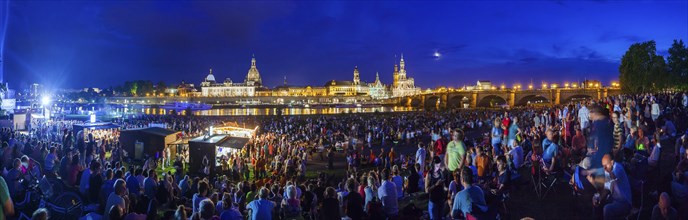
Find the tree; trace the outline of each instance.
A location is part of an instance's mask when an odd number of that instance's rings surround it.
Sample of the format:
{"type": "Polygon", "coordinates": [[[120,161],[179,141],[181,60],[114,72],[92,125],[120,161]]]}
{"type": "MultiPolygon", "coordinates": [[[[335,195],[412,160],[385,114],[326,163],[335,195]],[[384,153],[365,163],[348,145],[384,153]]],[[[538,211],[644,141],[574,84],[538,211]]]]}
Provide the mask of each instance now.
{"type": "Polygon", "coordinates": [[[133,96],[136,96],[138,91],[138,86],[137,82],[126,81],[124,86],[125,92],[126,92],[133,96]]]}
{"type": "Polygon", "coordinates": [[[153,93],[154,91],[153,84],[151,81],[147,80],[139,80],[135,83],[138,85],[138,89],[137,93],[142,96],[149,95],[153,93]]]}
{"type": "Polygon", "coordinates": [[[668,50],[669,56],[667,59],[667,63],[668,71],[671,77],[673,84],[679,86],[688,84],[688,47],[685,46],[683,40],[674,40],[672,45],[670,49],[668,50]]]}
{"type": "Polygon", "coordinates": [[[645,42],[632,44],[627,52],[623,55],[619,69],[619,78],[622,90],[627,93],[641,93],[661,89],[667,85],[668,81],[666,78],[667,73],[665,67],[666,65],[663,57],[656,54],[656,44],[654,40],[645,42]]]}
{"type": "Polygon", "coordinates": [[[167,86],[165,82],[161,80],[161,82],[160,80],[156,86],[156,93],[160,94],[164,94],[166,89],[167,89],[167,86]]]}

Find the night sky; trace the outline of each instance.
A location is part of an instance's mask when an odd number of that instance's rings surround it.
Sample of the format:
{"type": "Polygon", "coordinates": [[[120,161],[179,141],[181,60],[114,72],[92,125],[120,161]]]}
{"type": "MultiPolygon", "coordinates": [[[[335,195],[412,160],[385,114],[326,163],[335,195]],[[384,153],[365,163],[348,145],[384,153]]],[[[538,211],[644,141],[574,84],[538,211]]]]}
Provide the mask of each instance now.
{"type": "Polygon", "coordinates": [[[666,56],[673,39],[688,40],[688,1],[638,1],[515,1],[401,2],[332,2],[328,1],[276,2],[152,2],[11,1],[6,43],[5,78],[13,88],[25,88],[31,83],[41,83],[51,88],[109,87],[123,84],[127,80],[145,79],[177,84],[182,80],[198,84],[211,68],[219,81],[228,77],[237,82],[243,80],[249,68],[251,55],[255,54],[264,84],[270,87],[281,85],[285,74],[290,85],[322,85],[330,79],[351,80],[354,66],[358,66],[362,80],[372,82],[379,71],[383,83],[391,84],[394,64],[403,52],[409,74],[422,87],[474,85],[477,80],[491,80],[497,84],[529,83],[574,81],[593,78],[607,83],[618,78],[618,67],[621,57],[632,43],[655,39],[659,54],[666,56]],[[432,55],[436,52],[442,54],[438,59],[432,55]]]}

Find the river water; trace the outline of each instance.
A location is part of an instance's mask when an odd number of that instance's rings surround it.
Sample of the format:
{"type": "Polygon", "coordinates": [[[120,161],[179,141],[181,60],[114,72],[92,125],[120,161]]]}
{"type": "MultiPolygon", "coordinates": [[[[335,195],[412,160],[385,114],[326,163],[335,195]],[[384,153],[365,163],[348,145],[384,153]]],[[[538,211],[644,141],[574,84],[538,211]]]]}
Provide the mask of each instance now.
{"type": "MultiPolygon", "coordinates": [[[[306,115],[329,114],[367,113],[384,112],[402,112],[415,111],[418,109],[407,107],[381,106],[362,106],[360,107],[283,107],[279,108],[275,107],[264,107],[256,108],[252,107],[230,108],[218,108],[207,110],[200,110],[192,111],[193,115],[202,116],[240,116],[263,115],[306,115]]],[[[171,114],[182,114],[186,115],[186,109],[178,112],[157,107],[130,107],[128,108],[116,108],[115,111],[119,113],[134,114],[162,115],[171,114]]]]}

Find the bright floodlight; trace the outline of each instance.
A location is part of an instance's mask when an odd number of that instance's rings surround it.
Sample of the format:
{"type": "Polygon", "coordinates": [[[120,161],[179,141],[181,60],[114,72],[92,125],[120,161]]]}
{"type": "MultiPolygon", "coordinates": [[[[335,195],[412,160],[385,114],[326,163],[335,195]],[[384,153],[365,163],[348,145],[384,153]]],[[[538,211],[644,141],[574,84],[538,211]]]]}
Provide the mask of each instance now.
{"type": "Polygon", "coordinates": [[[440,53],[436,51],[433,55],[435,58],[438,58],[442,55],[440,53]]]}
{"type": "Polygon", "coordinates": [[[44,106],[46,106],[50,105],[51,99],[50,101],[50,97],[46,96],[43,96],[41,100],[41,104],[44,106]]]}

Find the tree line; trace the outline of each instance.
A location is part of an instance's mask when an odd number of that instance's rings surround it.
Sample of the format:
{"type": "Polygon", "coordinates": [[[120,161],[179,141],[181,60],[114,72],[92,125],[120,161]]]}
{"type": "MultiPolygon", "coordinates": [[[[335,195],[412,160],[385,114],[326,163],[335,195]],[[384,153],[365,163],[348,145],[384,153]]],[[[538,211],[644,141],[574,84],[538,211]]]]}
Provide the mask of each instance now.
{"type": "Polygon", "coordinates": [[[138,80],[134,81],[125,81],[124,85],[118,86],[114,88],[114,93],[125,96],[140,96],[155,95],[159,95],[163,94],[168,87],[164,81],[160,81],[156,84],[149,80],[138,80]]]}
{"type": "Polygon", "coordinates": [[[680,38],[679,40],[674,40],[668,51],[668,56],[666,60],[663,56],[657,54],[656,48],[656,44],[654,40],[632,44],[623,56],[619,68],[619,79],[622,91],[626,93],[633,94],[649,92],[665,91],[670,89],[684,91],[688,89],[688,48],[680,38]]]}

